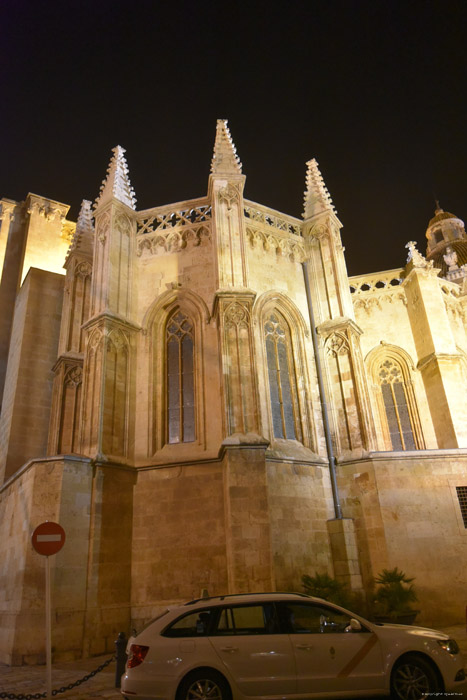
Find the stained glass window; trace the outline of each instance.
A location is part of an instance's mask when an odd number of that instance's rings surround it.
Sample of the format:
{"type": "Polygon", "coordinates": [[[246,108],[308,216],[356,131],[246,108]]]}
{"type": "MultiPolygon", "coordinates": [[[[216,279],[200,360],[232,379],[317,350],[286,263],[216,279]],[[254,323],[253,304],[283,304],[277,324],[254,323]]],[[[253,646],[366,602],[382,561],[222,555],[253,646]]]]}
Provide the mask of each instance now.
{"type": "Polygon", "coordinates": [[[388,426],[393,450],[416,450],[416,445],[412,425],[403,374],[400,365],[393,359],[388,358],[381,365],[379,369],[379,377],[388,426]]]}
{"type": "Polygon", "coordinates": [[[271,410],[274,436],[278,438],[289,439],[298,439],[298,408],[297,391],[293,359],[291,352],[291,341],[288,326],[285,320],[277,312],[273,312],[269,317],[264,326],[269,382],[271,410]]]}
{"type": "Polygon", "coordinates": [[[194,378],[194,355],[193,326],[190,320],[181,312],[177,311],[168,321],[166,333],[167,359],[167,400],[168,432],[167,438],[169,443],[191,442],[195,440],[194,378]]]}

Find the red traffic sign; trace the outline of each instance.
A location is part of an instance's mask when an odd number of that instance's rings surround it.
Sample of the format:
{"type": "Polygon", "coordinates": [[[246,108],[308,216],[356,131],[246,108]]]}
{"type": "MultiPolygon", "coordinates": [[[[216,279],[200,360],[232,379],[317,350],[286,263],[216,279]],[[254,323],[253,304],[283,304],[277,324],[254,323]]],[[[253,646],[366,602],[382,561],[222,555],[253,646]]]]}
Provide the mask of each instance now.
{"type": "Polygon", "coordinates": [[[53,555],[60,551],[64,544],[66,537],[64,529],[58,523],[46,521],[36,527],[32,535],[32,544],[34,549],[40,554],[46,556],[53,555]]]}

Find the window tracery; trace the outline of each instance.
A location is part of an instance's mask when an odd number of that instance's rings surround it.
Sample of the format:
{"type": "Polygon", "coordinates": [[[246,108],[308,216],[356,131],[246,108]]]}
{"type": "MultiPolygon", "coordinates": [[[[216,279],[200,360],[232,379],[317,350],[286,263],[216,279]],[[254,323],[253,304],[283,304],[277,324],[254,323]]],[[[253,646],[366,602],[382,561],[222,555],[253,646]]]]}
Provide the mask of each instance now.
{"type": "Polygon", "coordinates": [[[166,365],[167,377],[167,442],[171,444],[187,442],[192,442],[196,439],[195,430],[195,402],[194,379],[194,343],[193,324],[190,319],[178,309],[168,320],[166,328],[166,353],[167,361],[166,365]]]}
{"type": "Polygon", "coordinates": [[[407,394],[407,389],[401,366],[394,358],[387,358],[380,365],[378,372],[378,379],[381,390],[391,442],[393,450],[413,450],[417,449],[416,441],[411,417],[410,404],[407,394]]]}
{"type": "Polygon", "coordinates": [[[266,349],[266,356],[269,382],[271,411],[274,437],[281,439],[290,439],[301,440],[296,374],[291,344],[290,330],[286,321],[276,309],[268,315],[264,328],[264,333],[266,349]]]}

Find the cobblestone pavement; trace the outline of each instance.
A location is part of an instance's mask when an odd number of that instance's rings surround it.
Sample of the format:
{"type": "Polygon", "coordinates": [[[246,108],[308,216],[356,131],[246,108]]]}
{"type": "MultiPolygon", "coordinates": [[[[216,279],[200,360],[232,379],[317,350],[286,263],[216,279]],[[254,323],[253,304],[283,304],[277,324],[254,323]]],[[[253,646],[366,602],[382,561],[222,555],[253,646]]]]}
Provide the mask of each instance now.
{"type": "MultiPolygon", "coordinates": [[[[0,692],[5,692],[25,695],[46,692],[45,666],[30,666],[12,667],[0,664],[0,692]]],[[[108,700],[122,700],[122,696],[115,686],[115,660],[109,666],[81,685],[77,687],[54,696],[59,699],[63,698],[77,700],[90,700],[100,698],[108,700]]],[[[75,682],[96,668],[109,658],[109,653],[107,655],[79,661],[57,663],[52,666],[52,689],[58,689],[75,682]]]]}
{"type": "MultiPolygon", "coordinates": [[[[11,667],[0,664],[0,692],[5,692],[25,695],[45,692],[45,666],[33,666],[11,667]]],[[[57,699],[63,698],[77,700],[92,700],[100,698],[108,700],[122,700],[122,696],[115,686],[115,660],[108,667],[78,687],[55,696],[57,699]]],[[[107,655],[84,660],[68,662],[58,662],[53,665],[52,676],[52,687],[56,689],[74,682],[96,668],[111,656],[107,655]]],[[[467,668],[467,633],[465,625],[457,625],[442,630],[458,641],[467,668]]]]}

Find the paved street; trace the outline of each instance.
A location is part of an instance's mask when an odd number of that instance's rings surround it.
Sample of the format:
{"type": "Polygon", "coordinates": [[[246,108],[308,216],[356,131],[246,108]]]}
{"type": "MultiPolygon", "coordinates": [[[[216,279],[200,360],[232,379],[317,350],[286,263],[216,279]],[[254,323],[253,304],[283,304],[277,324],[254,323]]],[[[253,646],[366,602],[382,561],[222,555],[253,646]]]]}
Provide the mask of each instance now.
{"type": "MultiPolygon", "coordinates": [[[[26,695],[45,692],[45,666],[35,666],[11,667],[0,664],[0,692],[9,692],[26,695]]],[[[113,661],[108,667],[89,680],[74,689],[62,693],[54,697],[78,700],[90,700],[101,698],[108,700],[122,700],[122,696],[115,687],[115,662],[113,661]]],[[[106,655],[86,660],[58,663],[53,666],[52,685],[54,689],[62,687],[74,682],[96,668],[111,656],[106,655]]],[[[465,664],[467,668],[467,634],[465,626],[457,625],[443,630],[458,641],[465,659],[465,664]]],[[[467,687],[462,697],[467,698],[467,687]]],[[[462,696],[450,696],[454,700],[462,696]]]]}

